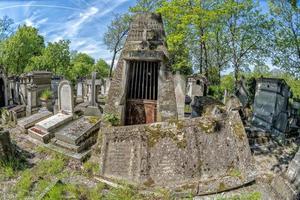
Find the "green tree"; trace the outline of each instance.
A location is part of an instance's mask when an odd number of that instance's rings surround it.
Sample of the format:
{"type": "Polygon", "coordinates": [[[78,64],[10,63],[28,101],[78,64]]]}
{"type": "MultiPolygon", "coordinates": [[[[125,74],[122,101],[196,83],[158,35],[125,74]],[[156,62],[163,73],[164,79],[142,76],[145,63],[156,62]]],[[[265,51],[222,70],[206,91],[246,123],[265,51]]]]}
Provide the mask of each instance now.
{"type": "Polygon", "coordinates": [[[66,40],[60,40],[59,42],[55,42],[53,43],[49,42],[46,48],[42,50],[42,55],[33,57],[30,60],[30,62],[26,68],[25,71],[39,70],[46,70],[51,71],[55,74],[62,75],[66,75],[66,72],[70,65],[70,52],[69,47],[70,41],[66,40]]]}
{"type": "Polygon", "coordinates": [[[3,43],[2,50],[2,62],[5,67],[7,72],[13,74],[18,74],[22,73],[32,57],[35,56],[41,55],[42,51],[45,47],[44,42],[44,38],[38,34],[38,30],[36,28],[24,25],[19,27],[16,33],[9,38],[3,43]]]}
{"type": "Polygon", "coordinates": [[[110,68],[109,77],[111,77],[115,61],[119,53],[123,48],[129,28],[129,24],[131,20],[131,19],[130,15],[126,14],[124,15],[115,15],[108,28],[104,35],[104,43],[107,47],[113,54],[112,60],[110,68]]]}
{"type": "Polygon", "coordinates": [[[161,7],[163,2],[165,1],[163,0],[137,0],[136,3],[136,5],[130,8],[130,11],[134,13],[141,12],[154,12],[158,9],[157,8],[161,7]]]}
{"type": "Polygon", "coordinates": [[[270,51],[273,52],[272,61],[273,59],[273,64],[281,68],[286,71],[299,77],[300,75],[300,19],[300,10],[297,6],[296,1],[290,0],[292,1],[276,0],[270,0],[269,3],[271,16],[274,22],[272,31],[273,35],[270,47],[271,47],[270,51]]]}
{"type": "Polygon", "coordinates": [[[93,70],[97,72],[98,72],[98,74],[102,77],[108,77],[109,75],[110,70],[110,66],[104,61],[106,60],[101,59],[100,58],[94,66],[94,69],[93,70]]]}
{"type": "Polygon", "coordinates": [[[229,0],[227,4],[224,4],[227,11],[226,19],[227,23],[227,30],[229,34],[229,47],[230,53],[232,66],[234,70],[234,75],[235,81],[237,81],[240,73],[246,65],[252,64],[260,60],[262,63],[264,58],[267,54],[266,48],[266,42],[267,30],[270,24],[266,16],[262,14],[258,8],[258,5],[251,0],[245,0],[239,1],[233,0],[229,0]]]}
{"type": "Polygon", "coordinates": [[[76,54],[72,56],[70,68],[69,68],[67,77],[72,80],[76,80],[77,78],[84,77],[90,74],[94,68],[95,61],[92,57],[87,54],[83,53],[76,53],[76,54]]]}

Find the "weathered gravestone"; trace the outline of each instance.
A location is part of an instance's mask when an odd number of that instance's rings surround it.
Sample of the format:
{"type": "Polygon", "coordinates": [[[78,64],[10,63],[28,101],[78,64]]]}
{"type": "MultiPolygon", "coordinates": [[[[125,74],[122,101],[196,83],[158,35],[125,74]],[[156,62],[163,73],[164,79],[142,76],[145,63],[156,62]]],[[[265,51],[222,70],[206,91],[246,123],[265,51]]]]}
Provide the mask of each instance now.
{"type": "Polygon", "coordinates": [[[9,131],[5,130],[2,129],[4,128],[0,128],[0,160],[5,160],[9,159],[13,156],[14,152],[13,147],[11,142],[10,137],[9,131]]]}
{"type": "Polygon", "coordinates": [[[92,76],[91,90],[90,93],[89,104],[87,108],[85,110],[84,115],[89,116],[101,116],[101,112],[96,101],[96,96],[97,98],[96,91],[96,83],[95,85],[97,73],[93,71],[92,76]]]}
{"type": "Polygon", "coordinates": [[[78,104],[83,102],[84,101],[83,97],[84,95],[84,91],[83,80],[81,79],[79,79],[77,83],[76,92],[76,103],[78,104]]]}
{"type": "Polygon", "coordinates": [[[33,127],[28,130],[29,134],[33,137],[44,142],[48,142],[54,135],[53,132],[59,127],[65,124],[73,119],[74,107],[73,90],[71,84],[67,81],[65,80],[60,82],[58,89],[58,107],[59,113],[39,122],[33,127]]]}
{"type": "Polygon", "coordinates": [[[119,119],[120,123],[128,125],[149,123],[167,120],[171,118],[177,118],[177,109],[174,86],[173,76],[168,65],[168,53],[165,41],[165,33],[163,28],[163,24],[161,16],[157,14],[146,13],[136,15],[131,24],[127,39],[121,54],[111,82],[106,105],[103,112],[112,115],[119,119]]]}

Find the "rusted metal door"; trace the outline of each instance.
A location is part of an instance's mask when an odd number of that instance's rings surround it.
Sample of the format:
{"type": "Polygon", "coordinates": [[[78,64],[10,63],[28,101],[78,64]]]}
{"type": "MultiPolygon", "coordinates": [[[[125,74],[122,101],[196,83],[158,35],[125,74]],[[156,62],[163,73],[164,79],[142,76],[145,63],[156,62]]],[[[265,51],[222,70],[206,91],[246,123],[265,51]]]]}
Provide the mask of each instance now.
{"type": "Polygon", "coordinates": [[[157,107],[158,79],[159,62],[147,61],[129,61],[129,70],[127,88],[126,114],[125,121],[126,125],[143,124],[156,122],[157,107]]]}
{"type": "Polygon", "coordinates": [[[126,123],[127,125],[140,124],[152,123],[156,121],[156,101],[146,100],[128,100],[127,103],[126,123]]]}

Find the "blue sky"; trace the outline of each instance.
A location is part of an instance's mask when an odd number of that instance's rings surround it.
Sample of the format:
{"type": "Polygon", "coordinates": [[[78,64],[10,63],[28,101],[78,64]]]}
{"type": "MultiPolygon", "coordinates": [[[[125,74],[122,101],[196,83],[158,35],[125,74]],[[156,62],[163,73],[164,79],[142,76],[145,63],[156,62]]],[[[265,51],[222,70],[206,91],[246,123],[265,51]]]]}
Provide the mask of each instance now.
{"type": "Polygon", "coordinates": [[[16,27],[20,24],[25,24],[33,26],[39,29],[39,33],[44,36],[47,42],[53,42],[62,39],[69,39],[71,42],[71,49],[86,53],[97,59],[104,58],[109,64],[111,60],[111,53],[108,51],[103,43],[103,35],[107,29],[107,26],[110,22],[114,14],[126,12],[130,6],[134,5],[135,0],[38,0],[34,1],[20,0],[0,0],[0,17],[7,15],[14,20],[16,27]]]}
{"type": "MultiPolygon", "coordinates": [[[[110,22],[114,14],[127,12],[128,8],[137,2],[134,0],[38,0],[34,1],[22,0],[0,0],[0,17],[7,15],[14,20],[16,27],[21,24],[25,24],[33,26],[39,29],[39,33],[44,36],[47,42],[53,42],[62,39],[69,39],[71,42],[71,49],[86,53],[97,59],[102,58],[110,63],[112,54],[108,51],[103,43],[103,35],[107,29],[107,26],[110,22]]],[[[260,0],[262,8],[266,10],[267,5],[265,0],[260,0]]]]}

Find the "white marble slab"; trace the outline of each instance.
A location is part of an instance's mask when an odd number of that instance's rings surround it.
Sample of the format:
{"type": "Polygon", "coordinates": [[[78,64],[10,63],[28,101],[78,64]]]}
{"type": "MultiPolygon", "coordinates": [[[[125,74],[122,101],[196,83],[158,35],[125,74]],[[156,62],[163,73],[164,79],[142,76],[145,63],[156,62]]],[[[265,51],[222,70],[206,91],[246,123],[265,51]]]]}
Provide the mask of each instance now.
{"type": "Polygon", "coordinates": [[[51,131],[68,122],[72,120],[73,119],[73,115],[66,114],[60,113],[57,114],[46,119],[42,121],[37,123],[35,126],[40,129],[47,132],[51,131]]]}

